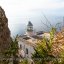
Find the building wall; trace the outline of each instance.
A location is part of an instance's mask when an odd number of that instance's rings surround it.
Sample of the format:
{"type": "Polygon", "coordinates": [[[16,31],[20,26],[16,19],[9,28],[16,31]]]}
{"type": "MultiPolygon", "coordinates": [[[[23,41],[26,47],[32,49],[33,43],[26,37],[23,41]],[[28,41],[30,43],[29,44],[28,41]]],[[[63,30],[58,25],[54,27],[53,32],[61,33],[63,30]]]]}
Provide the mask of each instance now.
{"type": "Polygon", "coordinates": [[[32,30],[31,32],[27,31],[26,34],[26,35],[31,36],[35,35],[34,34],[34,32],[32,30]]]}
{"type": "MultiPolygon", "coordinates": [[[[20,49],[20,44],[22,46],[21,50],[23,50],[25,54],[24,57],[29,58],[31,58],[32,53],[34,53],[34,50],[32,46],[28,44],[24,43],[26,42],[19,41],[18,44],[20,49]],[[28,48],[28,54],[27,52],[26,48],[27,50],[28,48]]],[[[22,53],[21,52],[21,54],[22,54],[22,53]]]]}

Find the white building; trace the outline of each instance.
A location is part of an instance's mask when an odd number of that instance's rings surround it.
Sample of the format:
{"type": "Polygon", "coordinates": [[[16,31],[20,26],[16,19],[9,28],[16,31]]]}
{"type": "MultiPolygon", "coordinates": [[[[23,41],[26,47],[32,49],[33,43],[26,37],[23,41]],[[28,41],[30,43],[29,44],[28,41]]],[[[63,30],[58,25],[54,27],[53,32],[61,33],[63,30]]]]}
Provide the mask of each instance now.
{"type": "Polygon", "coordinates": [[[31,58],[32,53],[34,53],[34,47],[35,47],[38,40],[43,39],[44,35],[46,38],[50,38],[50,34],[48,33],[43,33],[43,31],[38,32],[37,31],[35,36],[33,29],[33,24],[29,21],[27,26],[27,30],[25,35],[21,36],[19,36],[17,40],[18,40],[19,50],[19,56],[27,58],[31,58]]]}

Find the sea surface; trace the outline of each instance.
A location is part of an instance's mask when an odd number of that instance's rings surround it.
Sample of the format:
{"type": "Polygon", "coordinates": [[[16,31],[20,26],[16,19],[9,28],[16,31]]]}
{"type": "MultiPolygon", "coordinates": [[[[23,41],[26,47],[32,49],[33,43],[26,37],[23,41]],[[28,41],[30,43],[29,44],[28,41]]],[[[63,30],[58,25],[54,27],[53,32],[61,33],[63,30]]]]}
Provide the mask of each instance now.
{"type": "Polygon", "coordinates": [[[64,24],[63,16],[48,16],[47,19],[42,17],[43,18],[34,17],[29,20],[25,21],[27,22],[21,23],[23,22],[14,24],[9,24],[9,28],[11,32],[11,36],[14,37],[18,34],[18,35],[22,35],[25,34],[27,27],[28,21],[31,21],[33,25],[33,29],[35,32],[40,31],[48,32],[49,31],[51,27],[57,27],[55,28],[60,29],[64,24]]]}

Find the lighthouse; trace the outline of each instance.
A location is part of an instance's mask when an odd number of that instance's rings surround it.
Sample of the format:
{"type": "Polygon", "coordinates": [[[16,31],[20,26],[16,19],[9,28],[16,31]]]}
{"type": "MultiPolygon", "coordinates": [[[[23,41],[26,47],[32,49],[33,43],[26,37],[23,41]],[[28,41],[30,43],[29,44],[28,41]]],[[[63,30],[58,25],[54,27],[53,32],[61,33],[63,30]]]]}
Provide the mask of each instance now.
{"type": "Polygon", "coordinates": [[[27,36],[33,36],[34,35],[33,28],[33,23],[32,25],[31,21],[29,21],[27,27],[27,31],[26,32],[27,36]]]}

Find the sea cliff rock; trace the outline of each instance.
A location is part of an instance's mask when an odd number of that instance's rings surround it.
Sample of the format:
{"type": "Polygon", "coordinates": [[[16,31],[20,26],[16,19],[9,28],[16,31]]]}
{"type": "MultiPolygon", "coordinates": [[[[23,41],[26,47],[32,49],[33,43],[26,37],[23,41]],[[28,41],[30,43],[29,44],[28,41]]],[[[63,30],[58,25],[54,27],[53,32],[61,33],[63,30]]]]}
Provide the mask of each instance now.
{"type": "Polygon", "coordinates": [[[8,20],[5,14],[5,12],[2,8],[1,6],[0,8],[0,53],[2,53],[6,51],[10,46],[11,40],[9,27],[8,29],[8,20]]]}

